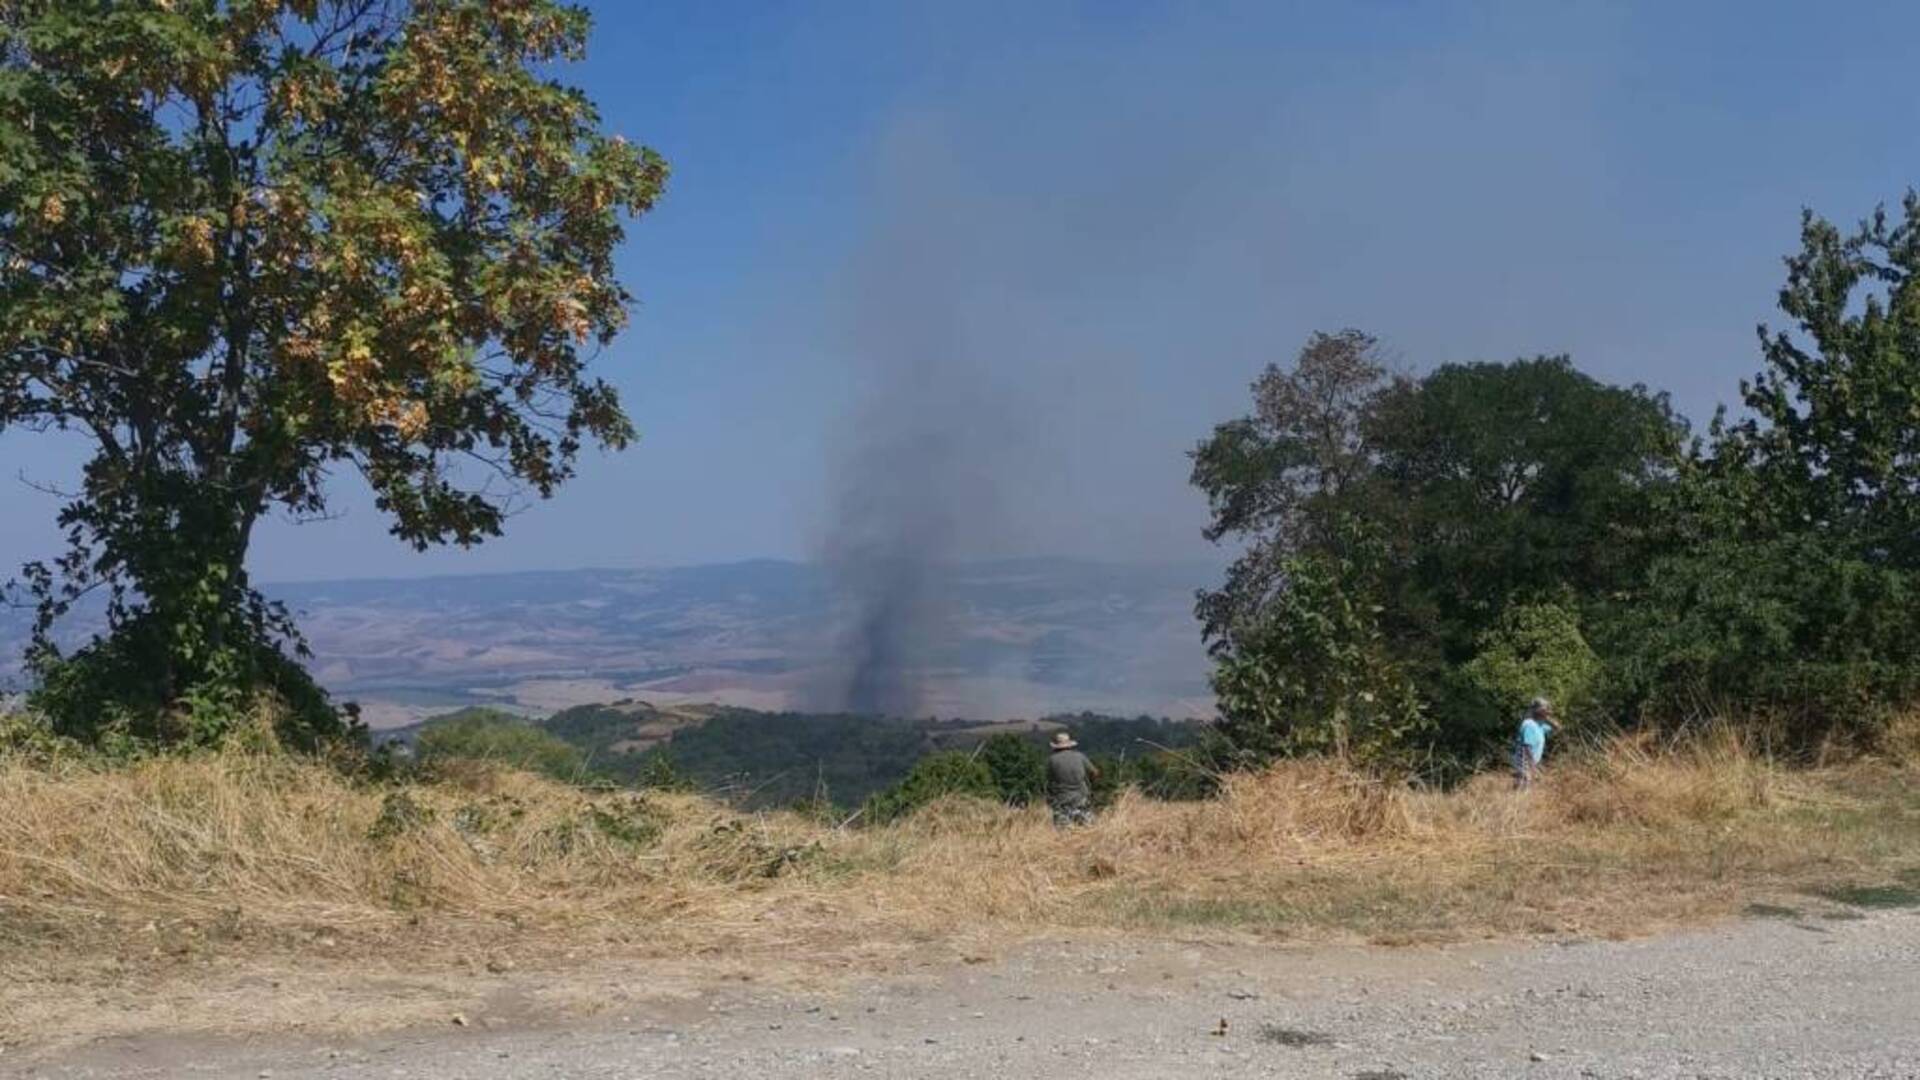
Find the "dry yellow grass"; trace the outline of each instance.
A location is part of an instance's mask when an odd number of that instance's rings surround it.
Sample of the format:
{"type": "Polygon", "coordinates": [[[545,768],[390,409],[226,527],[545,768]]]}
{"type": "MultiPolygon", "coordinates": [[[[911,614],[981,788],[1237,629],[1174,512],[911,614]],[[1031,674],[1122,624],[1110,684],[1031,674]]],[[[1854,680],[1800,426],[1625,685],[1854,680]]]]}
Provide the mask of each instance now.
{"type": "Polygon", "coordinates": [[[977,922],[1025,925],[1130,921],[1111,901],[1213,897],[1326,910],[1327,917],[1298,919],[1299,930],[1352,928],[1337,915],[1341,897],[1398,889],[1517,888],[1545,875],[1568,886],[1552,908],[1618,907],[1627,926],[1649,905],[1634,881],[1659,880],[1665,894],[1713,892],[1722,884],[1766,888],[1919,855],[1908,769],[1873,762],[1797,772],[1773,765],[1724,736],[1665,753],[1628,740],[1554,769],[1535,792],[1513,793],[1504,776],[1485,775],[1450,793],[1385,783],[1327,761],[1303,761],[1229,779],[1218,800],[1180,804],[1125,797],[1091,829],[1057,833],[1041,814],[956,800],[887,828],[837,830],[789,813],[740,814],[695,795],[578,792],[531,776],[477,767],[440,784],[388,787],[356,783],[323,766],[268,754],[160,759],[121,769],[0,763],[0,905],[43,925],[75,920],[229,919],[271,926],[383,926],[431,915],[553,927],[613,919],[678,937],[744,929],[796,901],[833,901],[833,913],[920,931],[977,922]]]}
{"type": "Polygon", "coordinates": [[[353,782],[327,767],[268,754],[162,758],[119,769],[0,760],[0,959],[17,972],[70,970],[110,953],[119,969],[170,958],[375,955],[428,967],[515,945],[534,962],[563,948],[723,957],[1024,935],[1057,928],[1241,932],[1402,942],[1521,932],[1633,933],[1839,884],[1897,881],[1920,865],[1920,776],[1911,766],[1866,760],[1811,770],[1783,769],[1724,736],[1666,752],[1627,740],[1556,765],[1532,793],[1490,774],[1447,793],[1390,785],[1327,761],[1304,761],[1229,779],[1217,800],[1179,805],[1126,796],[1091,828],[1056,833],[1042,812],[951,801],[885,828],[838,830],[789,813],[743,815],[695,795],[584,793],[529,776],[480,768],[436,784],[391,788],[353,782]]]}

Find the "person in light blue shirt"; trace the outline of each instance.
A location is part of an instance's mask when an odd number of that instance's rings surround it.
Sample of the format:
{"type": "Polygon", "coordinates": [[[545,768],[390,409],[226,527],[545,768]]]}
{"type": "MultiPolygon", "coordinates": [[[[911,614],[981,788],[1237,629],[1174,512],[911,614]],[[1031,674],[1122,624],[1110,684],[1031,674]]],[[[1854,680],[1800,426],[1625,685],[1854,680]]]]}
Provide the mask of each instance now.
{"type": "Polygon", "coordinates": [[[1520,723],[1513,746],[1516,786],[1520,788],[1530,787],[1541,765],[1548,737],[1556,728],[1551,719],[1552,712],[1550,703],[1544,697],[1535,697],[1520,723]]]}

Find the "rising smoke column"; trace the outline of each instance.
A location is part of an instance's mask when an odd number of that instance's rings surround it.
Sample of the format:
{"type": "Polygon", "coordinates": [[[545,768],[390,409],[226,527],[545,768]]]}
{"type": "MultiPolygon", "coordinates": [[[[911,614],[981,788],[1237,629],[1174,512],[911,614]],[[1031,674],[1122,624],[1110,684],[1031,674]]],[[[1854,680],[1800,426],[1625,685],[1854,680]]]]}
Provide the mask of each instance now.
{"type": "Polygon", "coordinates": [[[917,715],[924,708],[926,672],[953,631],[945,571],[962,552],[964,534],[990,519],[993,501],[991,424],[983,419],[984,395],[956,340],[955,322],[932,271],[895,263],[901,272],[873,281],[856,326],[863,376],[837,473],[837,490],[823,560],[832,577],[837,599],[837,626],[816,707],[882,715],[917,715]]]}
{"type": "Polygon", "coordinates": [[[951,502],[954,443],[945,433],[895,430],[905,417],[930,415],[895,399],[897,411],[875,416],[880,429],[867,432],[872,441],[859,449],[847,472],[826,560],[839,598],[836,652],[827,667],[826,708],[881,715],[917,715],[923,706],[923,680],[948,618],[939,570],[952,554],[951,502]]]}
{"type": "Polygon", "coordinates": [[[997,384],[984,351],[970,347],[968,327],[980,305],[968,295],[982,261],[966,198],[949,187],[951,158],[940,138],[911,124],[895,133],[884,160],[876,228],[855,259],[847,284],[845,341],[854,383],[835,467],[835,484],[821,560],[831,574],[839,608],[829,654],[811,696],[813,708],[885,715],[919,715],[925,707],[928,670],[955,638],[947,573],[955,560],[980,550],[979,539],[997,534],[999,488],[1010,465],[1007,448],[1019,442],[1018,397],[997,384]]]}

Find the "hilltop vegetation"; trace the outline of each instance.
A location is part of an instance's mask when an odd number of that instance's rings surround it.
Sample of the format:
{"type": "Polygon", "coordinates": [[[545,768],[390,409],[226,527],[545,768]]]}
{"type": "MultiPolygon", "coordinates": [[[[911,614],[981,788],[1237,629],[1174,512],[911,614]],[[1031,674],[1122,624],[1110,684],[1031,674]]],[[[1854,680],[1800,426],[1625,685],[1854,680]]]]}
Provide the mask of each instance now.
{"type": "Polygon", "coordinates": [[[1107,771],[1105,795],[1133,783],[1159,794],[1197,795],[1203,781],[1190,774],[1178,785],[1186,755],[1202,739],[1202,725],[1147,717],[1121,718],[1084,714],[1011,722],[886,718],[845,714],[773,713],[714,706],[657,707],[637,700],[568,709],[536,721],[491,710],[471,709],[435,718],[397,736],[414,741],[423,760],[462,758],[488,760],[569,781],[594,780],[633,786],[697,789],[753,808],[804,804],[848,812],[907,779],[922,760],[944,754],[982,758],[982,768],[999,761],[986,788],[920,784],[914,806],[935,794],[967,790],[1022,805],[1036,793],[1039,750],[1053,731],[1067,729],[1107,771]]]}
{"type": "Polygon", "coordinates": [[[414,748],[420,759],[429,762],[456,761],[485,761],[534,773],[565,783],[575,783],[587,778],[587,757],[580,749],[538,726],[507,714],[481,709],[470,709],[440,717],[422,727],[414,737],[414,748]]]}

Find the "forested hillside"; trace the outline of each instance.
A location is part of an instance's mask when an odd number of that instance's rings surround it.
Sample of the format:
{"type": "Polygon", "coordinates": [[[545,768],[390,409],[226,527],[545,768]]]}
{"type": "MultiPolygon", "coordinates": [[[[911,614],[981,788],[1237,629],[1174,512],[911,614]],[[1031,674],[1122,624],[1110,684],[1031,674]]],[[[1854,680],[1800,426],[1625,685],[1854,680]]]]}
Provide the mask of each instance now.
{"type": "Polygon", "coordinates": [[[1038,748],[1055,731],[1066,729],[1095,759],[1122,762],[1195,745],[1204,730],[1200,724],[1148,717],[1123,718],[1093,714],[1057,715],[1031,721],[916,720],[843,714],[775,713],[720,706],[656,706],[632,700],[571,708],[541,720],[528,720],[492,710],[470,708],[389,733],[387,739],[413,742],[423,754],[508,760],[565,779],[599,777],[622,784],[689,786],[754,806],[788,805],[810,799],[850,808],[903,779],[921,758],[944,751],[974,752],[993,736],[1013,735],[1038,748]]]}

